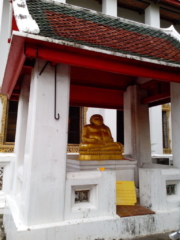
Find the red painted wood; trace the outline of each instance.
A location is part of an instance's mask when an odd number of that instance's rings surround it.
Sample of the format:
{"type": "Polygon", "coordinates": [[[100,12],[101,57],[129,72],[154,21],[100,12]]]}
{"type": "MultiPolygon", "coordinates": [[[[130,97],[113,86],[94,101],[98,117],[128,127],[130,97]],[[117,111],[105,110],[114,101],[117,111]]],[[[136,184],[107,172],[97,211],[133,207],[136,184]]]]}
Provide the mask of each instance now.
{"type": "Polygon", "coordinates": [[[16,21],[14,15],[12,17],[12,31],[19,31],[18,27],[17,26],[16,21]]]}
{"type": "Polygon", "coordinates": [[[19,77],[24,64],[24,62],[26,58],[24,54],[24,50],[23,45],[19,40],[21,40],[22,39],[17,39],[13,41],[12,41],[8,58],[8,62],[6,66],[4,77],[4,79],[2,85],[1,93],[3,94],[7,94],[7,95],[9,99],[15,86],[19,77]]]}
{"type": "Polygon", "coordinates": [[[38,55],[38,58],[54,62],[63,63],[71,65],[84,67],[96,69],[104,71],[118,73],[132,76],[152,78],[159,80],[170,81],[180,82],[180,80],[179,75],[173,72],[166,69],[162,69],[164,70],[153,68],[149,68],[145,66],[141,66],[140,61],[139,61],[137,65],[133,64],[130,62],[122,62],[121,58],[120,57],[116,60],[112,60],[110,61],[100,56],[95,57],[87,55],[81,54],[82,53],[77,54],[73,52],[62,51],[58,51],[53,49],[43,48],[38,47],[38,52],[39,53],[35,54],[34,48],[27,47],[25,50],[25,55],[29,57],[37,57],[38,55]]]}
{"type": "Polygon", "coordinates": [[[142,99],[142,103],[147,104],[147,103],[151,103],[156,101],[160,101],[161,100],[170,98],[170,91],[169,91],[167,92],[166,92],[155,95],[142,99]]]}
{"type": "Polygon", "coordinates": [[[116,90],[101,89],[99,88],[88,87],[72,85],[70,87],[70,103],[71,105],[82,106],[101,107],[108,108],[122,109],[123,107],[123,93],[116,90]]]}
{"type": "MultiPolygon", "coordinates": [[[[98,88],[101,90],[102,87],[111,89],[116,89],[120,91],[125,91],[128,86],[136,83],[136,77],[144,77],[156,79],[169,82],[180,82],[179,73],[180,75],[180,69],[176,68],[138,61],[106,54],[86,50],[75,47],[71,47],[44,41],[13,35],[11,46],[1,91],[1,92],[10,96],[17,82],[21,72],[25,58],[24,52],[27,57],[31,57],[34,59],[40,58],[41,59],[48,60],[54,63],[64,63],[72,65],[72,69],[77,68],[71,76],[72,84],[84,85],[98,88]]],[[[98,106],[105,106],[122,107],[122,99],[117,98],[116,101],[111,101],[110,97],[104,101],[100,93],[96,95],[96,99],[99,99],[98,106]]],[[[82,105],[83,101],[92,106],[97,105],[94,100],[88,99],[84,95],[84,100],[74,92],[74,98],[71,94],[73,104],[78,104],[82,105]]],[[[110,93],[111,95],[113,100],[113,94],[110,93]]],[[[80,91],[78,95],[82,95],[80,91]]],[[[122,98],[122,93],[120,93],[120,94],[122,98]]],[[[106,96],[110,96],[107,93],[106,96]]],[[[108,91],[108,89],[103,90],[108,91]]]]}

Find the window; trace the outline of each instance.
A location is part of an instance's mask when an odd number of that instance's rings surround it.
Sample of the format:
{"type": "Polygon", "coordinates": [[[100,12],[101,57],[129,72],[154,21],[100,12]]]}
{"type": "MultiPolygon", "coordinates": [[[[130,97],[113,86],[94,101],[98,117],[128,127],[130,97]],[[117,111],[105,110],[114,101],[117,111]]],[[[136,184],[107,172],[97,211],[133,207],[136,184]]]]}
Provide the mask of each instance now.
{"type": "Polygon", "coordinates": [[[117,110],[117,142],[119,142],[123,144],[124,146],[124,112],[119,110],[117,110]]]}
{"type": "Polygon", "coordinates": [[[74,107],[70,106],[69,110],[69,114],[68,131],[68,143],[73,144],[78,144],[80,143],[81,129],[81,120],[80,107],[74,107]]]}
{"type": "MultiPolygon", "coordinates": [[[[14,152],[14,146],[16,130],[17,113],[18,109],[18,101],[8,101],[6,95],[0,94],[0,97],[2,105],[2,116],[0,116],[1,120],[0,144],[0,152],[14,152]]],[[[78,152],[79,150],[79,145],[81,137],[82,127],[83,129],[84,124],[86,124],[86,113],[88,108],[86,107],[78,107],[70,106],[69,113],[69,118],[68,139],[68,149],[67,151],[72,153],[74,152],[78,152]]]]}
{"type": "Polygon", "coordinates": [[[68,147],[67,152],[70,153],[78,153],[79,151],[79,144],[81,140],[82,131],[83,127],[86,123],[86,115],[88,108],[86,107],[78,107],[70,106],[69,110],[68,135],[68,147]]]}
{"type": "Polygon", "coordinates": [[[9,101],[8,108],[7,120],[6,125],[6,138],[5,142],[8,143],[14,143],[15,141],[16,125],[17,117],[18,101],[9,101]]]}

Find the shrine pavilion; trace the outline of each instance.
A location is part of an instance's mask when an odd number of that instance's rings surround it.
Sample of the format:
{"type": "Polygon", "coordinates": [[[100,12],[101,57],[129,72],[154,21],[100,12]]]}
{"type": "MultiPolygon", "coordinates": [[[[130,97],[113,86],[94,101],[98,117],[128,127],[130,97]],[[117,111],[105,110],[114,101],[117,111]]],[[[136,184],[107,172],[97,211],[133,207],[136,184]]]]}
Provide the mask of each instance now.
{"type": "MultiPolygon", "coordinates": [[[[100,240],[114,240],[125,239],[170,231],[179,229],[180,223],[180,112],[180,35],[173,26],[166,28],[155,27],[116,16],[113,12],[117,1],[104,0],[95,2],[103,5],[103,13],[73,5],[57,0],[13,0],[11,4],[13,10],[11,36],[9,40],[10,47],[3,79],[1,91],[9,100],[18,102],[16,132],[13,159],[10,172],[11,180],[6,195],[6,201],[3,220],[7,240],[53,240],[58,239],[75,240],[79,239],[100,240]],[[111,109],[117,109],[124,112],[124,151],[122,160],[96,160],[82,161],[77,158],[78,153],[74,154],[67,154],[68,132],[69,106],[111,109]],[[152,163],[151,152],[149,117],[149,107],[165,104],[171,102],[172,133],[173,151],[173,166],[165,166],[152,163]],[[139,195],[139,204],[150,211],[144,215],[120,217],[116,209],[116,181],[134,181],[139,195]],[[88,191],[88,202],[76,202],[76,195],[78,191],[88,191]],[[166,190],[169,186],[173,186],[173,195],[168,195],[166,190]],[[104,167],[106,171],[99,171],[99,167],[104,167]]],[[[138,8],[152,7],[149,0],[147,7],[144,1],[137,1],[138,8]]],[[[178,4],[175,0],[161,0],[162,3],[171,5],[178,4]]],[[[150,22],[153,18],[153,14],[149,13],[150,22]]],[[[129,4],[128,0],[120,4],[129,4]]],[[[132,8],[137,8],[135,3],[132,8]]]]}

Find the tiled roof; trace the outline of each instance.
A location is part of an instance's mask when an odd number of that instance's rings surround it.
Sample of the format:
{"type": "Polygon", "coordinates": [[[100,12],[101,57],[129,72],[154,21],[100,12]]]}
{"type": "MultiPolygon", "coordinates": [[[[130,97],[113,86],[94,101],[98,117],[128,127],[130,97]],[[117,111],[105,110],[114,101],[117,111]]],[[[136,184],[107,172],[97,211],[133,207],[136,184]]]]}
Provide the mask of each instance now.
{"type": "Polygon", "coordinates": [[[62,4],[56,4],[39,0],[35,0],[31,1],[27,1],[29,12],[36,21],[40,29],[39,35],[59,40],[64,40],[73,43],[101,49],[141,57],[163,61],[171,63],[180,63],[180,42],[169,35],[158,29],[152,28],[142,24],[137,24],[124,21],[123,19],[106,16],[102,14],[76,8],[62,4]]]}

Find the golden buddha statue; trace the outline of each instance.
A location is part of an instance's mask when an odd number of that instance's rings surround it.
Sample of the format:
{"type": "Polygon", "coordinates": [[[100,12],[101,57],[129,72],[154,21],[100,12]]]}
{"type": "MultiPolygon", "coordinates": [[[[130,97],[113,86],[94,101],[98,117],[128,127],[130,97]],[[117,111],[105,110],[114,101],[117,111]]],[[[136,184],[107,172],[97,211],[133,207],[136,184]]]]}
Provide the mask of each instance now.
{"type": "Polygon", "coordinates": [[[90,124],[84,126],[84,128],[82,134],[82,141],[79,148],[79,160],[119,160],[123,159],[122,153],[123,149],[123,145],[121,143],[115,142],[114,141],[112,137],[110,129],[103,122],[103,117],[100,115],[96,114],[90,117],[90,124]]]}

